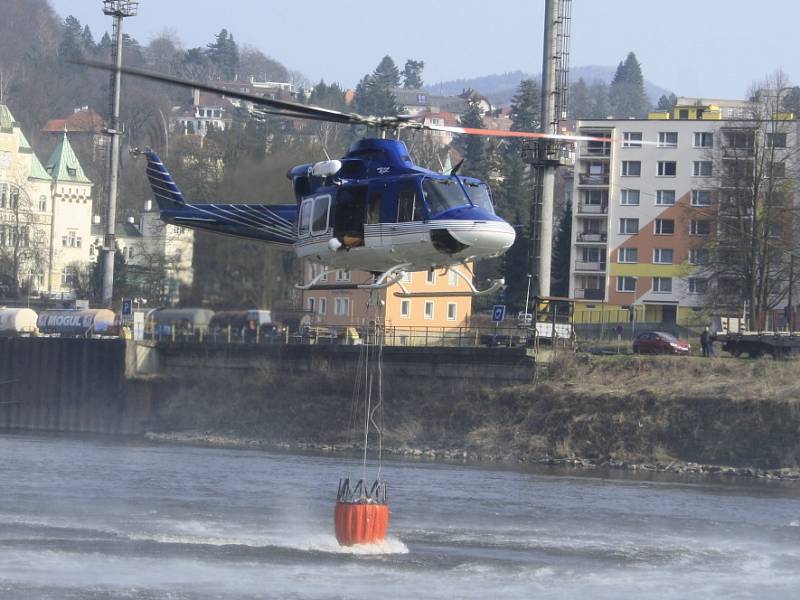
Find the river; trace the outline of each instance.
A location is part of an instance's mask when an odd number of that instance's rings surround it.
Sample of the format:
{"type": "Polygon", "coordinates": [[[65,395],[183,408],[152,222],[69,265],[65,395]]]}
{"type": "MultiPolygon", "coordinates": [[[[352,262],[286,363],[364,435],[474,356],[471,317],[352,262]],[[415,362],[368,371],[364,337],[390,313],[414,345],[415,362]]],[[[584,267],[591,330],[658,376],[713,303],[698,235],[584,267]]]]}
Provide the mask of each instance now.
{"type": "Polygon", "coordinates": [[[800,593],[800,485],[793,483],[665,478],[569,471],[509,469],[427,462],[386,461],[382,469],[390,487],[390,539],[378,548],[342,549],[332,534],[332,514],[338,478],[344,474],[359,475],[359,461],[339,457],[163,445],[108,439],[4,434],[0,439],[0,598],[106,599],[395,598],[797,598],[800,593]]]}

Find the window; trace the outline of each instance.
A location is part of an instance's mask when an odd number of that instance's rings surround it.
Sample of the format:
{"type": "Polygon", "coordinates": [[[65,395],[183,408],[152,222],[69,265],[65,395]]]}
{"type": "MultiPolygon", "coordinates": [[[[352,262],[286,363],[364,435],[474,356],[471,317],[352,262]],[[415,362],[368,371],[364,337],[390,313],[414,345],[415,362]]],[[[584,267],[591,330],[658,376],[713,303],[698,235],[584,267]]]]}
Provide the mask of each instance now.
{"type": "Polygon", "coordinates": [[[637,278],[629,276],[618,276],[617,281],[616,290],[619,292],[635,292],[636,288],[637,278]]]}
{"type": "Polygon", "coordinates": [[[322,315],[326,315],[327,309],[327,300],[324,296],[319,299],[319,314],[322,315]]]}
{"type": "Polygon", "coordinates": [[[350,298],[339,298],[335,298],[334,314],[340,316],[348,316],[350,313],[350,298]]]}
{"type": "Polygon", "coordinates": [[[706,132],[695,132],[693,138],[693,147],[698,148],[713,148],[713,134],[706,132]]]}
{"type": "Polygon", "coordinates": [[[675,205],[675,190],[657,190],[656,195],[656,205],[675,205]]]}
{"type": "Polygon", "coordinates": [[[667,277],[653,277],[653,292],[658,293],[672,293],[672,279],[667,277]]]}
{"type": "Polygon", "coordinates": [[[431,213],[436,214],[452,208],[470,204],[469,200],[460,185],[456,182],[454,178],[444,179],[439,179],[425,178],[423,181],[423,194],[431,213]]]}
{"type": "Polygon", "coordinates": [[[426,283],[429,284],[435,284],[436,282],[436,272],[432,269],[431,269],[427,271],[427,276],[426,283]]]}
{"type": "Polygon", "coordinates": [[[780,178],[784,178],[786,175],[786,167],[785,162],[773,162],[769,164],[768,173],[768,177],[780,178]]]}
{"type": "Polygon", "coordinates": [[[448,272],[448,285],[452,287],[456,286],[458,283],[458,276],[454,269],[450,269],[448,272]]]}
{"type": "Polygon", "coordinates": [[[311,297],[307,298],[307,308],[308,312],[314,313],[315,311],[315,299],[316,298],[311,297]]]}
{"type": "Polygon", "coordinates": [[[708,177],[712,176],[713,169],[711,161],[693,161],[693,176],[698,177],[708,177]]]}
{"type": "Polygon", "coordinates": [[[632,189],[622,189],[620,192],[620,201],[621,205],[638,206],[640,202],[640,191],[632,189]]]}
{"type": "Polygon", "coordinates": [[[623,148],[642,148],[642,132],[623,132],[623,148]]]}
{"type": "Polygon", "coordinates": [[[312,233],[320,233],[326,231],[328,228],[328,217],[331,198],[328,194],[314,199],[313,208],[313,217],[311,229],[312,233]]]}
{"type": "Polygon", "coordinates": [[[787,137],[787,133],[768,133],[766,138],[768,147],[781,148],[786,148],[787,137]]]}
{"type": "Polygon", "coordinates": [[[429,320],[433,319],[434,313],[434,301],[425,301],[424,308],[424,319],[429,320]]]}
{"type": "Polygon", "coordinates": [[[786,206],[786,199],[787,195],[783,192],[778,191],[774,191],[767,194],[767,203],[771,206],[786,206]]]}
{"type": "Polygon", "coordinates": [[[676,161],[658,161],[657,166],[657,176],[672,177],[676,176],[676,161]]]}
{"type": "Polygon", "coordinates": [[[313,200],[308,199],[303,201],[301,206],[298,231],[300,236],[308,235],[310,231],[311,218],[313,206],[313,200]]]}
{"type": "Polygon", "coordinates": [[[618,255],[618,262],[623,263],[634,263],[638,262],[638,252],[637,248],[619,248],[618,255]]]}
{"type": "Polygon", "coordinates": [[[8,201],[8,192],[9,188],[8,184],[0,184],[0,208],[6,208],[8,201]]]}
{"type": "Polygon", "coordinates": [[[688,283],[689,293],[694,294],[705,294],[707,291],[707,280],[702,278],[689,278],[688,283]]]}
{"type": "Polygon", "coordinates": [[[658,132],[658,147],[676,148],[678,144],[678,132],[658,132]]]}
{"type": "Polygon", "coordinates": [[[708,235],[710,232],[710,221],[706,220],[690,220],[690,234],[695,235],[708,235]]]}
{"type": "Polygon", "coordinates": [[[605,263],[605,251],[595,247],[583,247],[582,250],[582,258],[583,262],[598,263],[605,263]]]}
{"type": "Polygon", "coordinates": [[[400,314],[401,318],[410,318],[411,301],[407,299],[402,299],[400,305],[400,314]]]}
{"type": "Polygon", "coordinates": [[[76,267],[72,266],[65,266],[62,271],[62,276],[61,281],[62,285],[66,286],[70,286],[74,285],[76,278],[77,273],[76,271],[76,267]]]}
{"type": "Polygon", "coordinates": [[[336,281],[350,281],[351,279],[351,274],[349,270],[337,270],[336,275],[336,281]]]}
{"type": "Polygon", "coordinates": [[[45,195],[41,195],[39,199],[38,209],[42,212],[46,212],[47,210],[47,198],[45,195]]]}
{"type": "Polygon", "coordinates": [[[634,234],[638,233],[639,227],[639,220],[635,218],[621,218],[619,221],[619,234],[634,234]]]}
{"type": "Polygon", "coordinates": [[[583,204],[586,205],[601,206],[607,204],[608,190],[588,190],[583,192],[583,204]]]}
{"type": "Polygon", "coordinates": [[[687,120],[689,117],[689,113],[688,109],[679,109],[678,113],[680,121],[681,120],[687,120]]]}
{"type": "Polygon", "coordinates": [[[711,190],[692,190],[691,197],[691,202],[692,206],[711,206],[711,190]]]}
{"type": "Polygon", "coordinates": [[[660,235],[669,235],[674,234],[674,220],[670,219],[655,219],[655,234],[660,235]]]}
{"type": "Polygon", "coordinates": [[[641,175],[641,161],[622,161],[622,176],[637,177],[641,175]]]}
{"type": "Polygon", "coordinates": [[[427,95],[425,94],[417,94],[417,101],[419,104],[423,104],[427,103],[427,95]]]}
{"type": "Polygon", "coordinates": [[[673,256],[674,254],[673,249],[660,248],[656,248],[653,252],[653,264],[673,264],[673,256]]]}
{"type": "Polygon", "coordinates": [[[706,264],[708,258],[708,254],[707,250],[703,249],[689,249],[688,260],[689,264],[696,265],[701,265],[706,264]]]}
{"type": "Polygon", "coordinates": [[[457,304],[453,302],[449,302],[447,306],[447,320],[452,321],[456,321],[457,311],[457,304]]]}
{"type": "Polygon", "coordinates": [[[398,200],[398,208],[397,223],[416,221],[423,220],[422,205],[416,190],[416,186],[410,188],[410,186],[400,190],[398,200]]]}

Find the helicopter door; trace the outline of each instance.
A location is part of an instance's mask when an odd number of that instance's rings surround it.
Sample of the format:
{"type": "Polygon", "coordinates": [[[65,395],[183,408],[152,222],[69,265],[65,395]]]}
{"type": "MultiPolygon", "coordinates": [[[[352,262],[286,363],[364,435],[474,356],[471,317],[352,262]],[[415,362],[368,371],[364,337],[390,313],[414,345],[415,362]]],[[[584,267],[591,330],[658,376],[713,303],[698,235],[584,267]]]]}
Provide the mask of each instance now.
{"type": "Polygon", "coordinates": [[[333,221],[334,235],[346,248],[364,246],[364,216],[367,199],[367,186],[355,186],[353,187],[342,187],[337,191],[333,221]]]}
{"type": "Polygon", "coordinates": [[[365,245],[368,247],[378,247],[383,246],[383,236],[382,213],[386,199],[384,194],[385,188],[385,184],[378,186],[371,186],[367,198],[365,220],[365,245]]]}

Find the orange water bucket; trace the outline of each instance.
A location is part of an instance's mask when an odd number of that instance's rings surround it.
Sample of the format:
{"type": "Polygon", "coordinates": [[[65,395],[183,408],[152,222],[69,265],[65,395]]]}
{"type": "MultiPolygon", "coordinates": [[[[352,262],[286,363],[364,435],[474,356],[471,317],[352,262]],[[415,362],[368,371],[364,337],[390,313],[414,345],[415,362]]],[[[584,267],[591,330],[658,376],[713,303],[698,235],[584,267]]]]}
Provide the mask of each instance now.
{"type": "Polygon", "coordinates": [[[385,540],[388,528],[389,516],[389,509],[387,501],[385,484],[376,481],[369,490],[364,481],[360,480],[352,490],[348,478],[340,481],[334,514],[335,534],[340,545],[349,546],[356,544],[371,544],[385,540]]]}

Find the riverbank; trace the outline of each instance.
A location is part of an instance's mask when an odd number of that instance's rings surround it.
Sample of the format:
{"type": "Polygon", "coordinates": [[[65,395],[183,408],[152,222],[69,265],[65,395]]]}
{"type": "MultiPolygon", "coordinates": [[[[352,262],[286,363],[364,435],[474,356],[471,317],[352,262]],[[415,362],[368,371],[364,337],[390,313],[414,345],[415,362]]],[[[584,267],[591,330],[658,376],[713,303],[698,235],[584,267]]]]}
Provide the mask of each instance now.
{"type": "MultiPolygon", "coordinates": [[[[526,385],[461,385],[451,380],[418,382],[408,378],[393,378],[386,382],[384,451],[390,455],[476,462],[510,462],[570,465],[583,468],[604,468],[788,479],[800,478],[800,385],[797,381],[797,363],[786,361],[623,356],[603,357],[566,355],[538,374],[537,383],[526,385]]],[[[169,387],[175,390],[160,407],[149,437],[162,441],[243,447],[351,452],[357,444],[352,425],[361,421],[352,399],[352,384],[329,372],[300,378],[264,371],[244,380],[224,381],[214,378],[177,381],[169,387]]]]}

